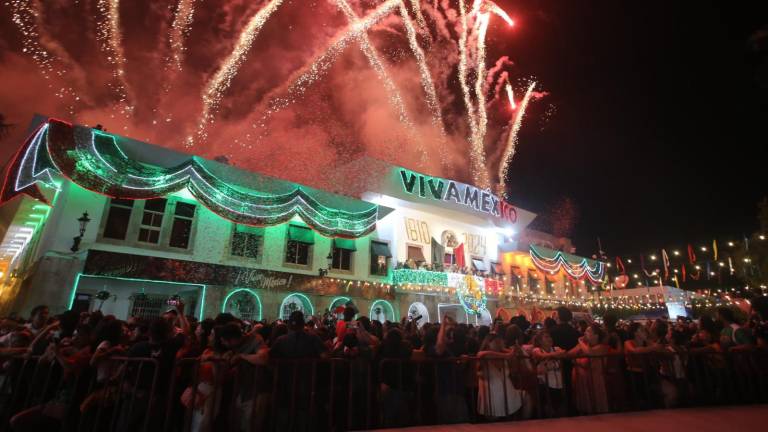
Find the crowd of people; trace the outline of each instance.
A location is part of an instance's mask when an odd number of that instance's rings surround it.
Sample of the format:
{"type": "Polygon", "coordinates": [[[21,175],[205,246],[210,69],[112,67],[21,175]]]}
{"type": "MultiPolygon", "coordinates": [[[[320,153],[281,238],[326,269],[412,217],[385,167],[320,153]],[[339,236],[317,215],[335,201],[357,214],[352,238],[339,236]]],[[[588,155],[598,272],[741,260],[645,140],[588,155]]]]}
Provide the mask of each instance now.
{"type": "MultiPolygon", "coordinates": [[[[574,321],[571,311],[563,306],[542,323],[531,323],[521,314],[508,322],[496,321],[490,326],[461,324],[446,316],[437,324],[410,319],[383,323],[359,315],[353,304],[346,305],[341,316],[305,317],[301,311],[293,312],[287,321],[247,322],[226,313],[200,321],[185,315],[183,303],[169,309],[158,318],[121,320],[99,312],[79,313],[70,310],[52,318],[46,305],[34,308],[28,320],[3,320],[0,324],[0,353],[4,390],[8,388],[21,360],[33,358],[62,367],[61,387],[44,402],[14,412],[9,422],[14,431],[25,431],[60,426],[75,404],[81,422],[100,422],[88,414],[119,399],[117,393],[129,391],[143,401],[174,397],[177,415],[189,414],[192,430],[213,430],[232,406],[244,431],[266,418],[271,405],[285,402],[271,421],[305,422],[308,417],[296,414],[308,408],[289,391],[280,397],[272,387],[280,373],[267,367],[283,360],[344,359],[350,367],[333,379],[350,388],[348,402],[365,400],[370,369],[376,371],[382,417],[407,422],[417,373],[410,365],[437,360],[434,372],[437,415],[445,422],[468,420],[470,416],[487,420],[531,417],[534,412],[548,416],[608,412],[630,403],[641,408],[682,405],[693,388],[689,374],[694,354],[768,349],[768,297],[754,300],[752,314],[742,322],[729,308],[719,308],[716,315],[695,321],[683,319],[625,323],[608,314],[600,322],[574,321]],[[154,359],[157,369],[156,382],[153,373],[112,360],[117,359],[154,359]],[[195,379],[179,371],[178,364],[186,358],[194,365],[195,379]],[[73,377],[90,372],[94,383],[84,388],[73,377]],[[219,390],[226,380],[238,384],[224,397],[219,390]],[[132,379],[115,384],[116,375],[132,374],[132,379]],[[663,360],[653,361],[648,354],[657,354],[663,360]],[[468,404],[466,393],[476,394],[468,404]],[[440,360],[465,359],[459,363],[440,360]]],[[[123,407],[111,406],[110,416],[127,430],[135,430],[148,409],[156,409],[148,403],[132,403],[130,413],[123,407]]],[[[292,373],[302,389],[315,380],[308,367],[292,373]]],[[[707,360],[707,368],[725,367],[724,360],[707,360]]]]}

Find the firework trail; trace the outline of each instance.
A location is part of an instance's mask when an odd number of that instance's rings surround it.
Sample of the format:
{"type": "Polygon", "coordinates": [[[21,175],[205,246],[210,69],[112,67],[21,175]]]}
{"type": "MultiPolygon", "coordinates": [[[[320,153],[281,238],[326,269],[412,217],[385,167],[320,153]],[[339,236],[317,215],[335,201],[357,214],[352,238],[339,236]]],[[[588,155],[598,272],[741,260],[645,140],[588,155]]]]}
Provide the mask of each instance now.
{"type": "Polygon", "coordinates": [[[426,27],[426,22],[423,15],[421,11],[421,7],[420,0],[410,0],[411,6],[415,14],[417,22],[420,28],[425,29],[426,27]]]}
{"type": "MultiPolygon", "coordinates": [[[[531,82],[522,100],[521,101],[510,125],[510,130],[507,139],[505,151],[500,161],[498,174],[499,178],[499,188],[502,194],[506,195],[506,178],[512,161],[516,152],[518,135],[527,106],[531,98],[536,82],[531,82]]],[[[508,84],[508,94],[511,94],[511,89],[508,84]]]]}
{"type": "MultiPolygon", "coordinates": [[[[229,87],[233,79],[241,66],[255,39],[262,27],[283,2],[283,0],[270,0],[270,2],[255,14],[246,25],[241,33],[233,50],[230,54],[222,63],[220,67],[208,83],[202,95],[203,103],[203,110],[200,116],[197,129],[197,134],[203,141],[207,136],[207,126],[213,119],[225,92],[229,87]]],[[[194,146],[194,135],[189,135],[186,141],[186,147],[194,146]]]]}
{"type": "Polygon", "coordinates": [[[195,8],[195,0],[179,0],[171,26],[171,30],[169,40],[169,44],[171,52],[170,56],[168,60],[169,66],[173,67],[177,71],[181,71],[184,57],[184,52],[186,48],[184,44],[189,33],[194,16],[195,8]]]}
{"type": "Polygon", "coordinates": [[[514,22],[504,10],[495,3],[491,1],[485,1],[489,6],[489,11],[495,14],[501,18],[510,26],[514,26],[514,22]]]}
{"type": "Polygon", "coordinates": [[[21,0],[14,0],[9,3],[11,10],[11,20],[17,27],[23,36],[22,41],[22,52],[29,54],[40,70],[43,76],[46,80],[50,80],[54,74],[53,55],[43,48],[39,42],[39,30],[36,24],[36,18],[40,12],[35,8],[36,2],[29,2],[21,0]]]}
{"type": "MultiPolygon", "coordinates": [[[[467,83],[467,43],[468,21],[465,0],[459,0],[459,4],[461,25],[461,32],[459,36],[459,61],[458,72],[459,82],[467,111],[467,119],[470,130],[470,141],[476,136],[476,119],[474,110],[474,106],[471,99],[470,89],[467,83]]],[[[474,180],[477,181],[477,174],[475,171],[475,163],[472,159],[472,175],[474,180]]],[[[474,148],[470,156],[474,160],[474,148]]]]}
{"type": "Polygon", "coordinates": [[[508,83],[506,85],[506,91],[510,105],[511,110],[515,110],[517,106],[514,100],[514,94],[512,86],[508,83]]]}
{"type": "MultiPolygon", "coordinates": [[[[54,78],[64,78],[71,71],[76,86],[81,87],[85,84],[85,74],[81,67],[75,62],[63,46],[46,30],[45,21],[45,12],[41,0],[21,1],[17,0],[9,3],[11,10],[11,19],[23,35],[22,44],[22,51],[30,55],[46,80],[54,78]],[[63,67],[57,67],[57,61],[62,63],[63,67]]],[[[75,116],[75,103],[81,100],[74,88],[64,85],[55,94],[58,98],[63,99],[68,96],[71,100],[68,110],[70,115],[75,116]]]]}
{"type": "Polygon", "coordinates": [[[126,78],[125,66],[126,62],[124,50],[122,45],[120,15],[119,11],[120,5],[119,0],[98,0],[97,7],[101,16],[105,21],[100,23],[98,33],[98,38],[101,43],[102,49],[107,55],[107,59],[113,68],[113,77],[116,83],[113,85],[113,89],[117,94],[119,98],[119,102],[124,105],[121,109],[121,113],[128,117],[132,114],[133,108],[131,104],[131,100],[129,87],[126,78]]]}
{"type": "Polygon", "coordinates": [[[487,130],[487,117],[484,84],[486,75],[485,70],[485,42],[490,16],[488,13],[482,13],[478,15],[476,22],[477,34],[477,62],[476,71],[475,92],[477,103],[475,135],[472,140],[472,152],[475,156],[473,162],[476,166],[472,169],[478,172],[478,186],[482,188],[490,188],[490,181],[486,166],[486,161],[484,145],[484,140],[487,130]]]}
{"type": "Polygon", "coordinates": [[[315,82],[325,74],[338,56],[351,42],[358,39],[361,34],[367,31],[374,25],[398,6],[401,0],[387,0],[364,17],[359,19],[352,25],[346,28],[334,37],[333,41],[327,49],[317,56],[313,60],[300,70],[294,73],[286,82],[288,86],[281,86],[268,94],[265,99],[269,101],[267,109],[265,113],[254,127],[258,126],[264,128],[269,117],[293,103],[315,82]],[[288,94],[285,96],[276,96],[281,94],[288,94]]]}
{"type": "MultiPolygon", "coordinates": [[[[390,103],[394,106],[398,113],[400,121],[405,125],[410,135],[416,136],[416,130],[406,111],[405,105],[398,89],[385,68],[376,50],[372,45],[367,33],[361,33],[358,38],[358,42],[370,65],[384,85],[390,97],[390,103]]],[[[347,17],[351,25],[355,25],[359,21],[359,17],[355,14],[348,2],[345,0],[336,0],[337,5],[344,13],[347,17]]]]}
{"type": "MultiPolygon", "coordinates": [[[[410,47],[413,52],[419,71],[421,83],[426,96],[427,105],[432,115],[432,123],[438,130],[440,134],[441,144],[444,144],[446,135],[439,101],[431,73],[428,67],[426,57],[416,38],[416,32],[402,0],[399,6],[410,47]]],[[[448,157],[445,150],[445,145],[440,145],[440,160],[444,167],[449,164],[448,157]]]]}

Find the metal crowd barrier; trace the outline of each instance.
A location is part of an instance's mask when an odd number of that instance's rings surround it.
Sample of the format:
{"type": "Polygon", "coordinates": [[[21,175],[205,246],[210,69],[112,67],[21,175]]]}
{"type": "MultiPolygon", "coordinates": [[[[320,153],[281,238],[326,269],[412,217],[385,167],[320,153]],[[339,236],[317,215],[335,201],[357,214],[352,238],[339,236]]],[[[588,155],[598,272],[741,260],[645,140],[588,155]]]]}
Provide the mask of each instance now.
{"type": "Polygon", "coordinates": [[[182,359],[166,371],[157,360],[114,357],[97,368],[68,366],[34,357],[6,361],[0,387],[0,429],[22,430],[107,431],[281,431],[339,431],[504,420],[519,420],[665,408],[760,403],[768,402],[768,354],[764,351],[745,352],[583,356],[537,362],[528,357],[433,359],[331,359],[270,361],[267,365],[253,365],[242,359],[182,359]]]}

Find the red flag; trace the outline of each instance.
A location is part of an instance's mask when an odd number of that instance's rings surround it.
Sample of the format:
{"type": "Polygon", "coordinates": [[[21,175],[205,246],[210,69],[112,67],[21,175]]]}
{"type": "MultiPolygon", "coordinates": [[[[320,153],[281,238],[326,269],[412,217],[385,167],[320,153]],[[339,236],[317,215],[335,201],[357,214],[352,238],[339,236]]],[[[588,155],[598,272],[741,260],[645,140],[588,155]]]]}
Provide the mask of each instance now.
{"type": "Polygon", "coordinates": [[[617,269],[619,270],[621,275],[627,274],[623,263],[620,257],[616,257],[616,261],[617,269]]]}
{"type": "Polygon", "coordinates": [[[464,244],[462,243],[454,249],[454,253],[457,265],[460,269],[465,267],[466,266],[464,250],[464,244]]]}
{"type": "Polygon", "coordinates": [[[681,265],[682,279],[684,283],[686,280],[686,267],[683,263],[683,265],[681,265]]]}
{"type": "Polygon", "coordinates": [[[695,264],[696,260],[696,256],[693,248],[689,243],[688,248],[688,252],[690,264],[695,264]]]}

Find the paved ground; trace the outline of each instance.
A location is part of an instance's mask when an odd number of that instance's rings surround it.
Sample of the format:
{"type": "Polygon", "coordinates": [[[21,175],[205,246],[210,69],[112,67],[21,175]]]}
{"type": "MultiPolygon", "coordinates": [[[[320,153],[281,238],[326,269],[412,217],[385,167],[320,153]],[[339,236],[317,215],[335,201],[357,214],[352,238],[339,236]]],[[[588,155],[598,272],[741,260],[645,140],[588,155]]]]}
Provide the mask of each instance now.
{"type": "Polygon", "coordinates": [[[436,432],[500,432],[504,431],[525,432],[560,431],[605,432],[680,432],[689,431],[704,432],[753,431],[766,430],[768,423],[768,405],[755,405],[753,406],[714,408],[703,408],[653,411],[622,414],[615,414],[570,418],[483,424],[476,425],[468,424],[417,427],[404,429],[392,429],[388,431],[409,432],[423,431],[436,432]]]}

